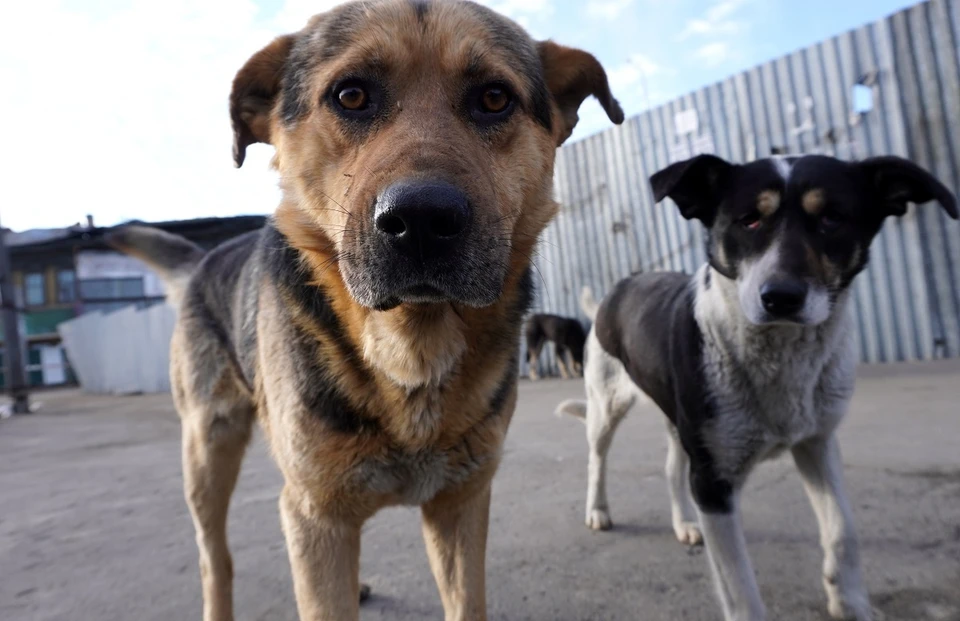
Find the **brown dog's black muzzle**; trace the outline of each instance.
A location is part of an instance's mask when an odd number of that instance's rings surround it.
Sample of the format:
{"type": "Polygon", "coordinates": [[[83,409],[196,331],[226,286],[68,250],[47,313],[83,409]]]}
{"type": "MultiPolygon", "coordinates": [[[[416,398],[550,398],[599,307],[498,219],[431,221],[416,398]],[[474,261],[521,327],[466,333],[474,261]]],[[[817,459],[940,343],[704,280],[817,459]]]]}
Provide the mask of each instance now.
{"type": "Polygon", "coordinates": [[[466,237],[471,219],[471,207],[467,196],[457,187],[442,181],[401,181],[390,186],[378,197],[374,211],[374,224],[378,234],[396,252],[407,258],[424,262],[446,258],[462,244],[466,237]]]}

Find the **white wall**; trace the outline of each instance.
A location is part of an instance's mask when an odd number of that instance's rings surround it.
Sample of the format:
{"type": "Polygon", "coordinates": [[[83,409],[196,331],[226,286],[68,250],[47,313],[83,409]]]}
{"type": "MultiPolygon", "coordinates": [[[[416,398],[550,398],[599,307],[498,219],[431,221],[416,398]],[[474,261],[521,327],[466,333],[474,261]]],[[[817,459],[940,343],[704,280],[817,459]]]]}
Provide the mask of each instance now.
{"type": "Polygon", "coordinates": [[[138,259],[113,251],[80,251],[76,257],[76,279],[124,278],[143,277],[144,281],[144,293],[146,297],[157,297],[165,295],[163,284],[159,277],[146,265],[138,259]]]}
{"type": "Polygon", "coordinates": [[[175,311],[168,304],[157,304],[146,309],[139,310],[132,306],[110,313],[93,312],[60,324],[58,330],[71,365],[84,391],[91,393],[122,394],[169,392],[169,348],[175,320],[175,311]]]}

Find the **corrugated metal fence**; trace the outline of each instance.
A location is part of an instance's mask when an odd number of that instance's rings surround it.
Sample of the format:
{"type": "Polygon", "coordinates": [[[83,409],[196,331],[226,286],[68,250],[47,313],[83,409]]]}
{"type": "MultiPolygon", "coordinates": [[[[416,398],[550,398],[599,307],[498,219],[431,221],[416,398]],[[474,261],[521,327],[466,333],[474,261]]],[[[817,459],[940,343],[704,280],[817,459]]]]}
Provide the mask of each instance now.
{"type": "MultiPolygon", "coordinates": [[[[583,318],[577,302],[581,286],[590,285],[598,296],[607,292],[616,281],[636,271],[673,270],[692,272],[705,261],[703,233],[699,224],[682,219],[673,204],[655,205],[646,179],[665,165],[705,151],[739,162],[779,153],[824,153],[848,159],[887,153],[907,157],[930,170],[956,191],[960,184],[960,0],[931,0],[882,20],[757,67],[627,120],[623,125],[559,149],[554,187],[562,212],[545,232],[537,260],[539,290],[536,310],[583,318]]],[[[960,226],[932,204],[901,219],[889,219],[873,247],[870,267],[855,283],[861,360],[883,362],[960,356],[960,226]]]]}
{"type": "Polygon", "coordinates": [[[120,394],[159,393],[170,391],[169,367],[170,342],[176,317],[175,312],[168,304],[161,303],[145,308],[130,306],[110,313],[92,312],[59,325],[58,330],[69,359],[84,391],[91,393],[120,394]]]}

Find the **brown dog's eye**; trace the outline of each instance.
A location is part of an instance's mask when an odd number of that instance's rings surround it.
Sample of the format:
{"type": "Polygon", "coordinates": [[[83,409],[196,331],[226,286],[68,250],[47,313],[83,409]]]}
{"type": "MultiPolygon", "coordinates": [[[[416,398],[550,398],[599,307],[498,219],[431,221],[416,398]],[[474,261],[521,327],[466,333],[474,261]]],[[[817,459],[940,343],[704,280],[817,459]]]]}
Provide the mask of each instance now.
{"type": "Polygon", "coordinates": [[[491,127],[505,121],[516,106],[511,89],[501,83],[491,83],[472,89],[468,92],[467,104],[469,113],[474,121],[482,127],[491,127]]]}
{"type": "Polygon", "coordinates": [[[483,93],[481,99],[482,108],[485,112],[495,114],[500,113],[507,109],[510,103],[510,97],[508,92],[503,88],[499,86],[494,86],[486,89],[483,93]]]}
{"type": "Polygon", "coordinates": [[[365,109],[368,104],[368,97],[367,93],[363,88],[354,85],[342,88],[337,94],[337,100],[343,109],[351,111],[360,111],[365,109]]]}

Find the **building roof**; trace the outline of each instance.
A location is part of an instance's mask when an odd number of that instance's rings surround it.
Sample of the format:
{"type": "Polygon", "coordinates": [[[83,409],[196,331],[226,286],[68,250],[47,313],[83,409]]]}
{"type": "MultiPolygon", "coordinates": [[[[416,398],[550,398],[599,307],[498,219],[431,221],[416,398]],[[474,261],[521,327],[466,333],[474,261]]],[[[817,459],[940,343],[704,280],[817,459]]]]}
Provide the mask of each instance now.
{"type": "Polygon", "coordinates": [[[79,224],[73,226],[64,228],[32,229],[18,232],[7,229],[3,229],[4,241],[8,247],[15,247],[46,242],[67,237],[82,229],[79,224]]]}
{"type": "MultiPolygon", "coordinates": [[[[103,242],[104,235],[116,227],[87,227],[79,225],[60,229],[37,229],[21,232],[5,231],[5,239],[9,247],[12,257],[50,253],[68,250],[106,250],[110,248],[103,242]]],[[[119,225],[138,224],[152,226],[187,238],[203,247],[212,247],[231,237],[262,227],[267,217],[260,214],[228,217],[214,217],[156,222],[146,222],[139,220],[132,220],[119,225]]]]}

